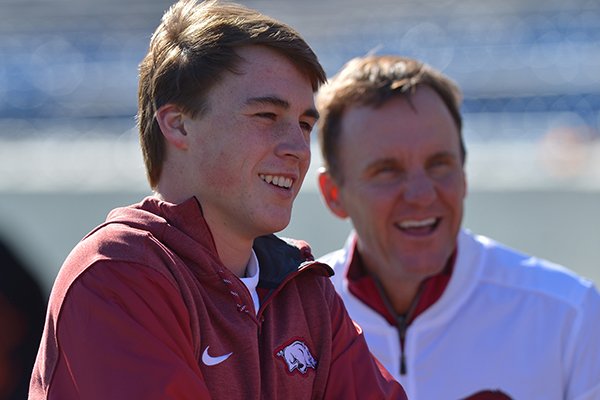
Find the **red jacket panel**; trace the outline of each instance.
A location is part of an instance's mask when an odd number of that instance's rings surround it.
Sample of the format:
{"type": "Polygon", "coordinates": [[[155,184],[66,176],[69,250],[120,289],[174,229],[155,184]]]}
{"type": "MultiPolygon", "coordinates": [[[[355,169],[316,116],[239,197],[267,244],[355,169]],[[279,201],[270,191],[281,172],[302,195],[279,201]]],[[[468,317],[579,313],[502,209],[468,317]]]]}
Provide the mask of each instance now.
{"type": "Polygon", "coordinates": [[[259,291],[263,294],[260,310],[255,315],[250,294],[240,279],[222,265],[198,203],[194,198],[176,206],[148,197],[142,203],[112,211],[107,220],[79,243],[66,260],[53,287],[46,324],[30,387],[30,399],[278,399],[405,399],[404,391],[372,357],[361,333],[352,322],[328,278],[332,272],[326,265],[314,262],[307,249],[299,249],[272,235],[256,239],[254,248],[260,263],[259,291]]]}

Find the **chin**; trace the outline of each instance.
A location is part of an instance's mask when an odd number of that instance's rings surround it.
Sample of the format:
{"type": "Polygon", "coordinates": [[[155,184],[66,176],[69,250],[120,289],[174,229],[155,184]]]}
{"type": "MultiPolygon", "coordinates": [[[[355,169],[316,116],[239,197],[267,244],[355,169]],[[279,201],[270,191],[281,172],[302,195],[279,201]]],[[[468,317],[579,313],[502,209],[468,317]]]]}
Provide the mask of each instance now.
{"type": "Polygon", "coordinates": [[[435,275],[439,273],[443,270],[446,265],[446,261],[441,258],[436,258],[434,259],[421,256],[422,257],[417,256],[413,258],[405,258],[399,259],[399,265],[405,265],[405,271],[409,272],[411,275],[418,276],[424,278],[435,275]]]}
{"type": "Polygon", "coordinates": [[[289,224],[290,219],[288,219],[284,221],[269,221],[264,225],[263,230],[264,233],[261,235],[265,235],[279,232],[285,229],[289,224]]]}

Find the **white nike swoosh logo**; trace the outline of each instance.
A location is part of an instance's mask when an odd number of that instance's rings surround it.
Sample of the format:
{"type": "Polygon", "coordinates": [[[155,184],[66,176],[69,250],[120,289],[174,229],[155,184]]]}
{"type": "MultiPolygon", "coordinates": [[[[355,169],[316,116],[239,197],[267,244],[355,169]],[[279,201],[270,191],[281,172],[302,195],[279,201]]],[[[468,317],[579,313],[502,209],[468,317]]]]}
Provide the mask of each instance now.
{"type": "Polygon", "coordinates": [[[209,346],[207,346],[204,351],[202,355],[202,361],[205,365],[209,366],[213,366],[223,362],[233,354],[233,352],[220,356],[214,357],[209,355],[208,352],[209,346]]]}

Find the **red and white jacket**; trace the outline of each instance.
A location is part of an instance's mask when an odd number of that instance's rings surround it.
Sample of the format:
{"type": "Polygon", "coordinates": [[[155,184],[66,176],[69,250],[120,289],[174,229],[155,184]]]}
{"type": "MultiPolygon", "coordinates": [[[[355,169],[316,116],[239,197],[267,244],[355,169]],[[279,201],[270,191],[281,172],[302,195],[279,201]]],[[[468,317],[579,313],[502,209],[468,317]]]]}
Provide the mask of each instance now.
{"type": "Polygon", "coordinates": [[[257,289],[261,302],[260,310],[255,312],[250,292],[240,279],[222,265],[200,207],[195,197],[177,206],[149,197],[139,204],[114,210],[104,223],[83,239],[70,254],[59,272],[51,294],[46,324],[31,382],[29,399],[144,400],[167,399],[406,399],[404,391],[370,355],[363,336],[348,316],[329,279],[331,268],[313,261],[309,249],[292,246],[272,235],[256,239],[254,249],[260,264],[260,279],[257,289]]]}
{"type": "Polygon", "coordinates": [[[448,269],[428,282],[427,290],[434,288],[426,300],[406,330],[403,344],[398,327],[390,321],[377,305],[382,300],[363,296],[380,296],[376,290],[352,290],[353,281],[348,278],[348,269],[355,259],[356,235],[352,232],[344,248],[319,259],[333,267],[336,272],[332,279],[352,318],[362,327],[371,351],[400,382],[411,400],[440,400],[508,398],[534,400],[600,400],[600,295],[592,283],[557,265],[519,253],[487,238],[464,230],[459,233],[456,258],[447,281],[448,269]],[[405,369],[401,372],[401,359],[405,361],[405,369]]]}

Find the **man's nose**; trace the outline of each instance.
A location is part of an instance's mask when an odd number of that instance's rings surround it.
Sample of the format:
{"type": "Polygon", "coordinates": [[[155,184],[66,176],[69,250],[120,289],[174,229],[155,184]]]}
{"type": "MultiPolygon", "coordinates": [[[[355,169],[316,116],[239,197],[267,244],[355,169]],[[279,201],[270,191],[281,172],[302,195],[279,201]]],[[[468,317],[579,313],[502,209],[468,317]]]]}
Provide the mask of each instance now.
{"type": "Polygon", "coordinates": [[[299,125],[287,124],[281,129],[284,129],[283,139],[279,147],[282,155],[296,158],[300,160],[305,160],[310,159],[311,154],[310,143],[310,138],[302,128],[299,125]]]}
{"type": "Polygon", "coordinates": [[[434,183],[424,172],[419,172],[408,176],[408,177],[405,183],[404,196],[404,200],[408,203],[423,206],[431,204],[436,199],[436,193],[434,183]]]}

